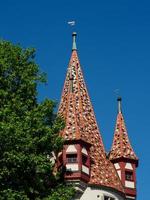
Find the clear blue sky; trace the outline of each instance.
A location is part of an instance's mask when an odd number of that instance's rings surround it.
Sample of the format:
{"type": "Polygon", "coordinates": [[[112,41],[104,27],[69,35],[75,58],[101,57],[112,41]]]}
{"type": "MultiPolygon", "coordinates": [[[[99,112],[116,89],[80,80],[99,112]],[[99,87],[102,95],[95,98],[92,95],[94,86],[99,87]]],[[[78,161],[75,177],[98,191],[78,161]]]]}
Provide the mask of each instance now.
{"type": "Polygon", "coordinates": [[[111,145],[116,117],[117,112],[116,95],[114,91],[118,88],[123,99],[123,111],[129,136],[134,149],[140,159],[140,163],[137,172],[138,200],[144,200],[149,199],[150,163],[150,119],[149,115],[150,111],[150,0],[109,0],[105,1],[95,0],[74,0],[76,1],[66,0],[1,0],[0,5],[1,9],[0,14],[0,38],[6,39],[15,43],[19,43],[25,47],[35,47],[37,51],[36,59],[40,66],[42,71],[46,72],[48,76],[48,84],[39,88],[39,101],[47,97],[59,101],[68,63],[71,53],[72,40],[71,35],[72,31],[76,30],[78,34],[77,43],[80,60],[89,92],[106,149],[109,150],[111,145]],[[76,28],[68,27],[67,21],[72,20],[76,20],[76,28]]]}

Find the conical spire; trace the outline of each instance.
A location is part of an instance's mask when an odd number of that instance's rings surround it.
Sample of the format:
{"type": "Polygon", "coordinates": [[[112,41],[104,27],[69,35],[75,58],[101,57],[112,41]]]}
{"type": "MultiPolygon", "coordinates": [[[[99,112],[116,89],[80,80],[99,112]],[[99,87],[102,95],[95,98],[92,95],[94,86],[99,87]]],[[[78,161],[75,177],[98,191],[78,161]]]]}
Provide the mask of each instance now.
{"type": "Polygon", "coordinates": [[[116,172],[112,163],[107,159],[104,147],[100,133],[98,127],[92,106],[88,93],[83,76],[79,60],[76,49],[75,36],[73,33],[73,49],[68,68],[63,90],[60,104],[58,114],[62,116],[65,119],[66,123],[65,129],[59,134],[66,140],[69,141],[77,140],[75,141],[81,140],[91,144],[90,153],[91,162],[90,184],[106,186],[111,187],[115,189],[123,192],[123,187],[116,172]]]}
{"type": "Polygon", "coordinates": [[[120,158],[125,158],[129,159],[138,160],[138,159],[133,150],[129,140],[127,130],[125,124],[123,115],[121,111],[121,97],[120,97],[117,99],[118,103],[118,112],[117,116],[116,125],[115,129],[113,142],[110,154],[110,160],[112,160],[120,158]]]}

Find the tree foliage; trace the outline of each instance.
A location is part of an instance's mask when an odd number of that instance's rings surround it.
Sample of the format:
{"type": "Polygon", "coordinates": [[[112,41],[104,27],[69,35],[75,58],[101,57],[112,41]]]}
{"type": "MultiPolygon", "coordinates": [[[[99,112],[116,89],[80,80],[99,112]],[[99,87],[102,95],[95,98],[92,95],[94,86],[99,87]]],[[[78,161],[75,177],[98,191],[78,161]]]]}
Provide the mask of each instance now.
{"type": "Polygon", "coordinates": [[[55,102],[47,99],[40,103],[37,100],[37,84],[45,81],[45,75],[39,71],[39,67],[34,60],[35,54],[35,49],[23,49],[18,45],[14,45],[9,42],[4,41],[0,41],[0,195],[0,199],[21,200],[33,199],[60,200],[69,200],[75,191],[71,187],[63,185],[63,181],[57,173],[55,176],[53,172],[54,166],[47,157],[53,150],[56,154],[62,146],[63,141],[58,135],[59,131],[64,128],[64,123],[54,112],[55,102]]]}

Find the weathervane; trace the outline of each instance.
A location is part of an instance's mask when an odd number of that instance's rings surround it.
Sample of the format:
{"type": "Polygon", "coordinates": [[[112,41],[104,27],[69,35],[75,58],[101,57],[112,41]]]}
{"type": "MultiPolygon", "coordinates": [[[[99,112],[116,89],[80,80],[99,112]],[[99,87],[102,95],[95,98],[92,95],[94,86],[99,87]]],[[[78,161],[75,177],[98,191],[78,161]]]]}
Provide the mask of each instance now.
{"type": "Polygon", "coordinates": [[[66,22],[69,24],[67,25],[74,26],[75,26],[75,21],[73,20],[71,21],[66,22]]]}

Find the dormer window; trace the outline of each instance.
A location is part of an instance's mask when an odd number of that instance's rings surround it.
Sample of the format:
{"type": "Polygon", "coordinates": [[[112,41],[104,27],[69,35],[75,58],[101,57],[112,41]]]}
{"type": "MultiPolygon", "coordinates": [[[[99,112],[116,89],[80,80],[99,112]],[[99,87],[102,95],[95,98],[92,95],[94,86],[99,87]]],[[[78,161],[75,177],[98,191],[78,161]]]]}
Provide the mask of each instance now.
{"type": "Polygon", "coordinates": [[[131,171],[125,171],[125,180],[129,181],[133,181],[133,172],[131,171]]]}
{"type": "Polygon", "coordinates": [[[104,196],[104,200],[115,200],[115,198],[107,196],[104,196]]]}
{"type": "Polygon", "coordinates": [[[67,154],[67,162],[70,163],[76,163],[77,161],[77,154],[67,154]]]}
{"type": "Polygon", "coordinates": [[[82,163],[83,165],[87,165],[87,156],[82,154],[82,163]]]}

